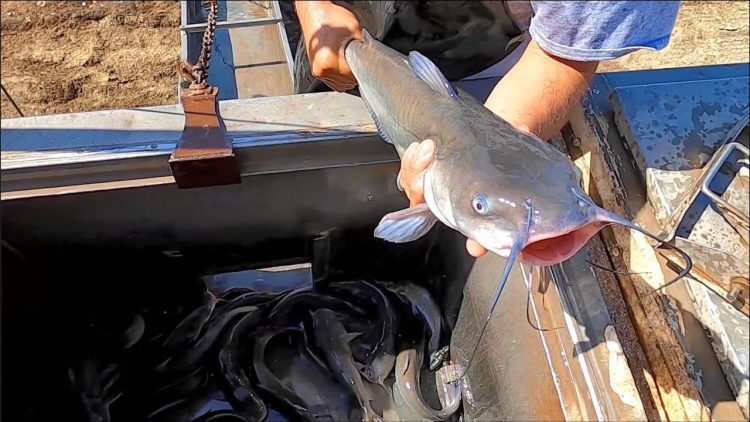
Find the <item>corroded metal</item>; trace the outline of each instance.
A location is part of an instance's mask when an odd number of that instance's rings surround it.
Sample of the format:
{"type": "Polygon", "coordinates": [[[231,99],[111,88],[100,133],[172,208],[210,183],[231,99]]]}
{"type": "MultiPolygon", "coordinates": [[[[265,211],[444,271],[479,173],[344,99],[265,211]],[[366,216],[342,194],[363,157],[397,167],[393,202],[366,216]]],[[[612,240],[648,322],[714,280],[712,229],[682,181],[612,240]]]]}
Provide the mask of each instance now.
{"type": "Polygon", "coordinates": [[[750,301],[750,282],[747,277],[739,276],[731,277],[728,298],[735,303],[735,307],[742,306],[747,306],[750,301]]]}
{"type": "MultiPolygon", "coordinates": [[[[704,170],[702,176],[683,196],[683,202],[668,221],[672,230],[664,234],[665,238],[672,239],[692,256],[695,267],[694,275],[721,288],[725,296],[729,295],[731,290],[730,279],[740,276],[747,278],[750,274],[748,263],[750,256],[748,248],[748,226],[747,219],[748,197],[747,182],[738,169],[743,168],[742,158],[729,159],[736,150],[748,157],[748,148],[738,143],[732,142],[720,148],[704,170]],[[724,191],[721,195],[713,191],[718,186],[724,191]],[[723,181],[717,180],[721,169],[723,181]]],[[[748,315],[747,304],[735,302],[736,306],[748,315]]],[[[668,258],[679,264],[682,260],[669,253],[668,258]]]]}
{"type": "MultiPolygon", "coordinates": [[[[686,249],[693,259],[695,267],[694,276],[715,285],[723,296],[729,295],[731,277],[738,275],[748,276],[748,262],[750,255],[748,248],[748,193],[747,178],[741,176],[741,169],[748,166],[738,156],[740,151],[747,157],[747,147],[736,141],[748,126],[748,78],[740,78],[633,86],[615,89],[610,98],[615,115],[615,121],[646,181],[648,198],[661,229],[660,236],[686,249]]],[[[676,265],[681,265],[681,259],[669,253],[665,253],[676,265]]],[[[747,307],[742,305],[738,307],[747,313],[747,307]]]]}
{"type": "Polygon", "coordinates": [[[171,157],[169,163],[178,188],[193,188],[241,183],[241,179],[238,164],[235,157],[231,142],[226,135],[226,131],[220,116],[217,98],[218,88],[210,86],[207,81],[213,43],[215,36],[218,8],[218,0],[209,0],[206,4],[208,11],[207,23],[201,45],[201,49],[197,63],[193,65],[182,62],[179,69],[181,74],[191,82],[189,88],[180,93],[185,117],[184,131],[171,157]]]}
{"type": "MultiPolygon", "coordinates": [[[[740,299],[743,291],[730,281],[735,276],[745,277],[748,268],[747,245],[740,229],[741,218],[732,220],[733,214],[718,209],[700,190],[700,183],[720,147],[735,140],[746,146],[748,142],[747,116],[749,71],[746,63],[737,64],[605,74],[597,77],[583,103],[583,120],[574,121],[573,128],[583,134],[589,129],[597,138],[604,153],[603,157],[618,185],[632,173],[645,181],[646,191],[628,190],[623,198],[634,212],[652,217],[643,202],[647,198],[654,217],[664,233],[674,232],[672,242],[693,256],[694,270],[690,276],[706,281],[707,287],[688,280],[685,284],[686,292],[693,296],[679,302],[684,315],[693,315],[699,321],[725,376],[726,384],[713,376],[714,365],[703,352],[702,337],[691,330],[681,340],[685,346],[685,356],[690,357],[696,383],[706,404],[712,408],[712,417],[721,419],[719,404],[729,405],[727,393],[734,397],[746,419],[748,415],[748,327],[747,304],[737,300],[732,307],[719,296],[740,299]],[[684,213],[676,208],[692,203],[684,198],[688,191],[698,192],[698,199],[684,213]],[[679,217],[677,227],[670,226],[669,216],[679,217]],[[728,278],[718,280],[712,275],[719,271],[728,278]],[[737,309],[744,308],[745,315],[737,309]]],[[[739,210],[748,210],[748,162],[737,157],[736,150],[718,172],[711,189],[739,210]]],[[[675,286],[672,293],[682,290],[675,286]]]]}
{"type": "Polygon", "coordinates": [[[216,97],[218,92],[218,88],[212,87],[208,93],[193,94],[192,90],[185,90],[181,96],[185,117],[185,125],[183,133],[169,161],[172,173],[179,188],[193,188],[241,183],[240,173],[231,142],[226,135],[224,125],[220,118],[216,97]]]}
{"type": "Polygon", "coordinates": [[[610,97],[617,127],[624,138],[647,184],[648,199],[662,228],[666,227],[669,216],[674,214],[683,202],[681,196],[692,186],[714,154],[746,115],[748,106],[748,76],[735,78],[662,83],[630,86],[615,89],[610,97]]]}

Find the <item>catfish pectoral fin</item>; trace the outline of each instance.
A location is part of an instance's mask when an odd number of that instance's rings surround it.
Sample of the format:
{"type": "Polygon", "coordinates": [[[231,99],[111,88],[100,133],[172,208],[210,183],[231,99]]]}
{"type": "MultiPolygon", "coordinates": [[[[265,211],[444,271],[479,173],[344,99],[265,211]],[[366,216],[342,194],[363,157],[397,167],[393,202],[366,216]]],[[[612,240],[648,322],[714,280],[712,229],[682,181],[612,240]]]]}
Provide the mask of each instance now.
{"type": "Polygon", "coordinates": [[[384,216],[375,230],[374,236],[395,243],[403,243],[413,241],[423,236],[430,231],[437,221],[437,219],[427,205],[423,203],[413,207],[390,213],[384,216]]]}

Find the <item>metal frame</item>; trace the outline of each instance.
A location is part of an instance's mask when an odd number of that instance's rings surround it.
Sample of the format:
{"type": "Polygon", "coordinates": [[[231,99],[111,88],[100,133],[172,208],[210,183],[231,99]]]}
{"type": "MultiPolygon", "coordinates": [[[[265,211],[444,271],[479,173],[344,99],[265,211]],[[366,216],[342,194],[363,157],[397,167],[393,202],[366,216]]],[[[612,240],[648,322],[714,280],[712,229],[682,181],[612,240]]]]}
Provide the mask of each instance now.
{"type": "MultiPolygon", "coordinates": [[[[223,21],[217,22],[216,27],[218,29],[242,28],[247,27],[260,26],[275,23],[281,20],[279,17],[271,17],[269,18],[250,19],[231,21],[223,21]]],[[[208,24],[202,23],[197,23],[180,26],[180,30],[187,33],[203,32],[208,24]]]]}
{"type": "MultiPolygon", "coordinates": [[[[293,59],[288,41],[281,11],[278,1],[270,1],[272,11],[271,16],[246,19],[234,19],[230,16],[226,16],[226,20],[218,20],[216,27],[217,31],[224,30],[261,27],[266,26],[275,26],[279,36],[280,48],[286,64],[287,75],[292,87],[294,86],[294,68],[293,59]]],[[[181,60],[186,61],[192,57],[197,57],[201,47],[200,38],[190,39],[194,34],[202,32],[206,26],[205,22],[196,22],[203,20],[196,16],[192,6],[194,2],[181,0],[181,24],[180,28],[181,38],[181,60]]],[[[236,91],[239,99],[249,98],[241,93],[240,87],[255,83],[256,81],[229,80],[218,78],[212,78],[211,84],[219,88],[219,94],[236,91]]],[[[228,2],[234,6],[243,5],[242,1],[232,3],[232,0],[220,0],[219,4],[220,10],[227,10],[228,2]]],[[[214,50],[220,49],[223,44],[221,37],[217,37],[215,41],[214,50]]],[[[182,85],[178,83],[178,97],[182,90],[182,85]]],[[[214,54],[211,60],[212,65],[217,59],[214,54]]]]}
{"type": "MultiPolygon", "coordinates": [[[[9,200],[51,195],[79,193],[137,186],[174,183],[167,163],[181,133],[184,118],[178,105],[138,109],[91,112],[2,120],[2,200],[9,200]]],[[[339,93],[320,93],[284,97],[221,101],[220,108],[239,161],[241,175],[246,176],[371,163],[398,162],[398,156],[391,146],[380,141],[368,112],[357,97],[339,93]],[[306,110],[304,116],[293,110],[306,110]]]]}
{"type": "MultiPolygon", "coordinates": [[[[712,406],[720,403],[727,405],[732,402],[723,403],[730,397],[736,398],[737,404],[736,410],[727,410],[735,415],[742,409],[746,419],[748,410],[747,339],[747,317],[711,295],[709,290],[689,280],[670,287],[670,296],[677,297],[684,314],[694,316],[700,324],[684,327],[679,335],[691,360],[691,374],[707,405],[712,406]],[[723,369],[727,378],[715,376],[719,369],[723,369]],[[722,331],[736,335],[721,335],[722,331]],[[713,333],[710,339],[706,332],[713,333]]],[[[603,151],[602,158],[618,186],[643,186],[643,179],[638,163],[633,161],[626,135],[621,133],[623,125],[618,124],[617,107],[612,103],[613,93],[622,89],[715,80],[728,81],[748,79],[747,63],[733,64],[597,74],[583,100],[580,112],[583,120],[577,122],[578,126],[585,124],[595,136],[603,151]]],[[[616,194],[630,209],[633,203],[645,202],[646,196],[639,191],[628,191],[616,194]]],[[[744,107],[736,111],[741,123],[744,107]]],[[[740,132],[736,125],[729,132],[740,132]]]]}
{"type": "Polygon", "coordinates": [[[720,155],[708,170],[707,174],[701,185],[701,192],[718,205],[738,218],[744,223],[746,228],[750,221],[747,214],[738,209],[711,190],[709,186],[731,153],[738,150],[746,156],[750,156],[748,148],[740,143],[732,142],[723,147],[720,155]]]}

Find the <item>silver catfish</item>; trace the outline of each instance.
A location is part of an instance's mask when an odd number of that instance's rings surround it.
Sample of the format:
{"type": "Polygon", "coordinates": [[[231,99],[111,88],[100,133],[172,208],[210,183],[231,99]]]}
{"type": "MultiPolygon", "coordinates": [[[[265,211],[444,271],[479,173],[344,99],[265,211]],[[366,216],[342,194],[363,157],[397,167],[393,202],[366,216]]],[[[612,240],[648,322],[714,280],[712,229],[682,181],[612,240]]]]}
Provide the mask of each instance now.
{"type": "MultiPolygon", "coordinates": [[[[581,175],[570,159],[548,143],[531,134],[518,131],[470,95],[453,87],[434,64],[420,53],[413,51],[406,56],[384,45],[363,30],[363,41],[351,40],[345,48],[345,57],[358,83],[359,92],[377,127],[380,137],[394,146],[401,157],[411,143],[433,138],[436,144],[436,156],[425,171],[424,182],[425,203],[385,215],[375,230],[375,236],[391,242],[408,242],[422,237],[439,221],[473,239],[490,251],[508,259],[502,277],[495,291],[480,340],[516,259],[531,265],[550,266],[565,261],[581,249],[589,239],[609,223],[621,224],[659,241],[657,237],[620,216],[597,206],[581,187],[581,175]]],[[[665,243],[683,255],[687,266],[677,279],[687,274],[692,265],[689,256],[665,243]]]]}

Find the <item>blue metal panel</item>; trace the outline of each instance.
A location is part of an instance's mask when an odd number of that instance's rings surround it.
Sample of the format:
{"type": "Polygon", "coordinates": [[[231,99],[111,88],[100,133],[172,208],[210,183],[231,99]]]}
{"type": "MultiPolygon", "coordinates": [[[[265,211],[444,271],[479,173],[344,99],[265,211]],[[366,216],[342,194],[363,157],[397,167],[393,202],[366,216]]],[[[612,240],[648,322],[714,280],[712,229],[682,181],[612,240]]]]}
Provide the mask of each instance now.
{"type": "Polygon", "coordinates": [[[748,77],[740,78],[696,81],[616,88],[611,95],[611,101],[616,114],[616,120],[622,134],[626,139],[643,173],[648,168],[677,171],[702,168],[707,162],[735,124],[741,119],[748,106],[748,77]]]}
{"type": "Polygon", "coordinates": [[[750,64],[746,63],[734,64],[662,69],[615,72],[598,74],[591,83],[590,89],[584,100],[584,106],[597,113],[608,113],[612,112],[608,96],[613,90],[630,86],[647,85],[696,81],[705,81],[717,79],[741,78],[750,76],[750,64]]]}
{"type": "MultiPolygon", "coordinates": [[[[694,193],[709,161],[719,147],[742,132],[737,141],[747,145],[747,120],[750,71],[748,63],[613,73],[597,75],[582,103],[589,124],[596,134],[608,165],[621,187],[634,182],[634,173],[639,175],[645,183],[648,199],[664,232],[674,237],[674,243],[691,252],[696,269],[703,271],[692,275],[725,288],[727,275],[738,274],[742,276],[748,265],[748,246],[722,212],[694,193]],[[718,279],[705,280],[718,274],[718,279]],[[685,206],[686,201],[694,205],[685,206]]],[[[700,286],[688,282],[687,287],[695,301],[695,314],[713,335],[714,349],[739,404],[747,417],[748,367],[747,316],[723,303],[717,304],[715,298],[700,286]]],[[[711,189],[739,209],[747,210],[748,197],[747,180],[747,161],[736,155],[723,166],[711,189]]]]}

